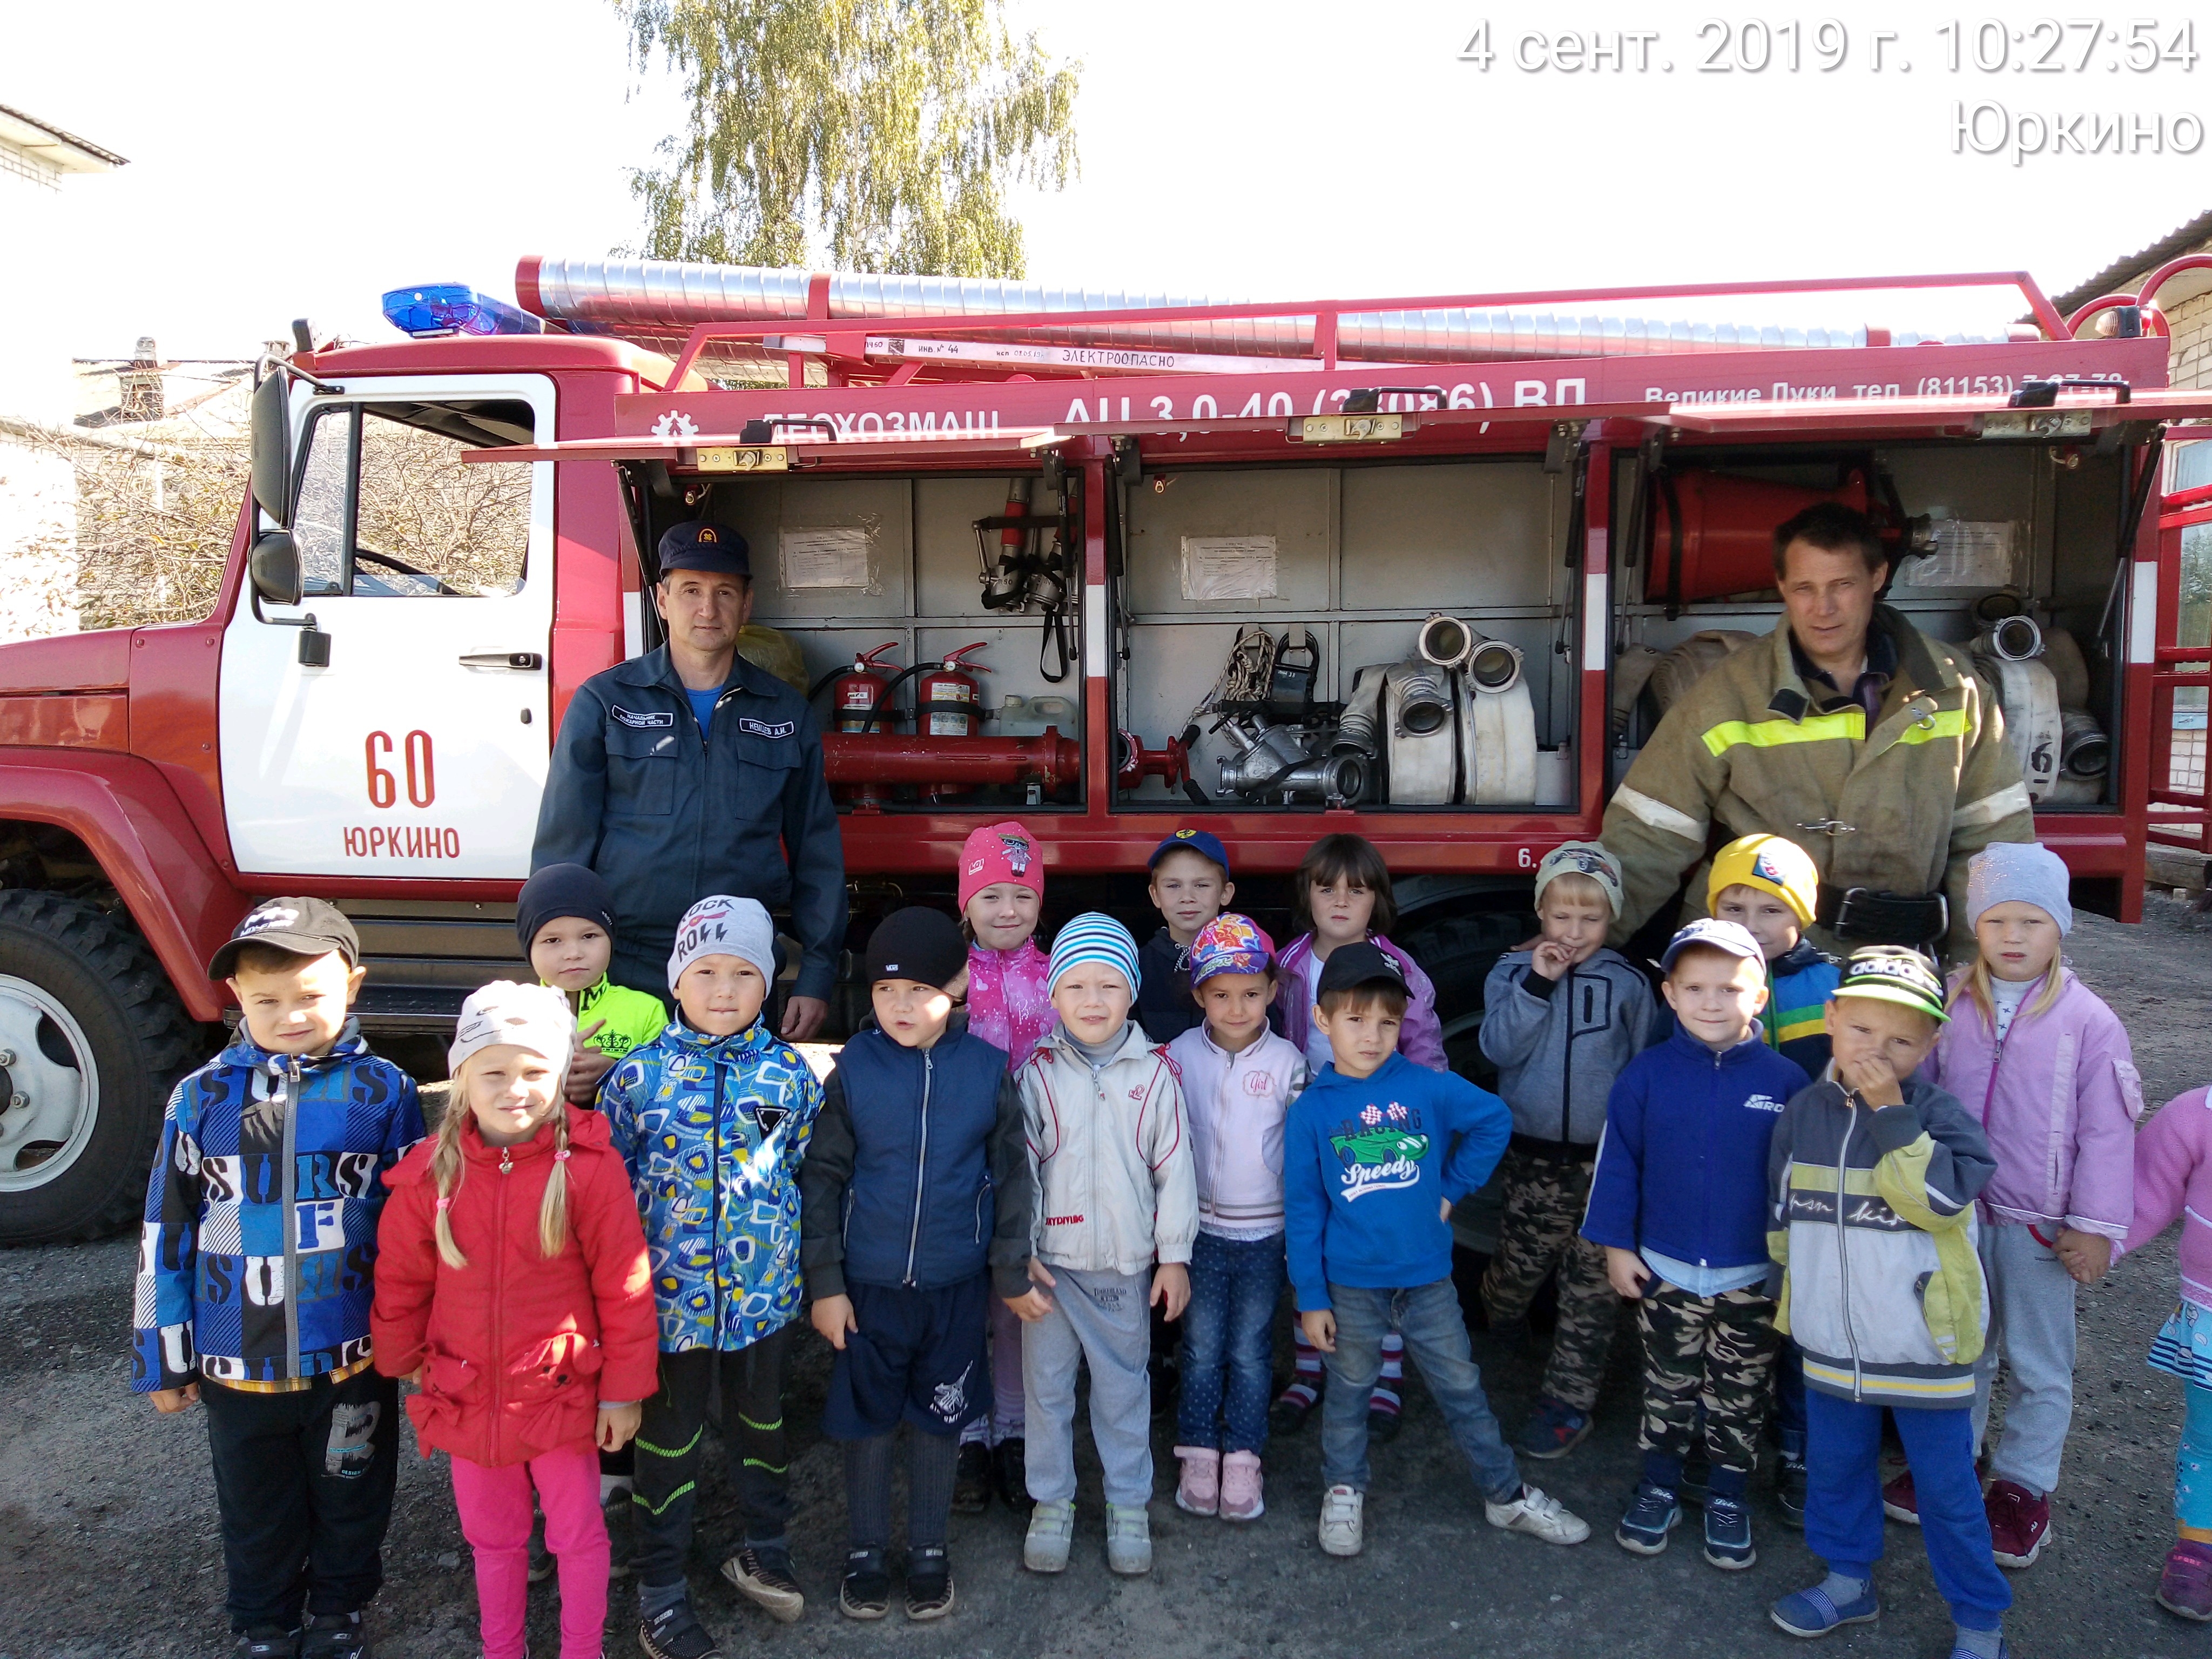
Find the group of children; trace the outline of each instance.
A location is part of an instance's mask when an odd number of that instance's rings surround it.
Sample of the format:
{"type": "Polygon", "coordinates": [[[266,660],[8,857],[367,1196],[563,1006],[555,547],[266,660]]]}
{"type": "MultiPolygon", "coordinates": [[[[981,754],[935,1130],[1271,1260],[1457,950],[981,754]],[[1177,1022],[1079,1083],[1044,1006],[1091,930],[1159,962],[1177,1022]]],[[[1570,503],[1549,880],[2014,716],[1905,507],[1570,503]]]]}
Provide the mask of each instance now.
{"type": "Polygon", "coordinates": [[[1395,917],[1382,855],[1357,836],[1324,836],[1294,879],[1299,937],[1282,951],[1243,913],[1218,839],[1179,830],[1150,861],[1163,929],[1144,947],[1113,917],[1086,912],[1039,945],[1044,860],[1026,828],[1006,822],[969,836],[957,871],[960,922],[924,906],[892,912],[866,945],[872,1015],[823,1082],[762,1018],[777,969],[770,919],[754,901],[711,895],[683,918],[667,967],[672,1004],[607,982],[612,905],[592,872],[554,866],[525,886],[518,927],[538,984],[490,983],[468,998],[451,1048],[452,1103],[430,1138],[407,1076],[368,1051],[347,1010],[363,977],[350,924],[313,898],[259,905],[210,963],[243,1011],[239,1037],[172,1096],[139,1253],[133,1383],[162,1411],[207,1411],[237,1648],[243,1659],[360,1656],[396,1478],[399,1380],[422,1450],[447,1452],[489,1659],[521,1656],[535,1511],[561,1580],[563,1659],[599,1655],[617,1516],[650,1659],[711,1659],[686,1582],[704,1430],[716,1395],[743,1528],[720,1571],[773,1617],[798,1620],[783,1396],[800,1312],[836,1351],[823,1429],[842,1447],[849,1543],[838,1606],[860,1620],[890,1611],[895,1444],[907,1427],[904,1613],[923,1621],[952,1610],[949,1515],[1002,1498],[1028,1513],[1024,1565],[1057,1573],[1073,1548],[1077,1373],[1086,1367],[1112,1571],[1149,1572],[1155,1354],[1178,1327],[1176,1504],[1237,1523],[1265,1513],[1265,1445],[1321,1405],[1321,1548],[1360,1553],[1370,1440],[1395,1426],[1402,1354],[1416,1361],[1498,1528],[1571,1546],[1590,1528],[1522,1477],[1518,1458],[1562,1458],[1589,1435],[1622,1298],[1634,1301],[1643,1348],[1642,1474],[1613,1535],[1631,1553],[1660,1553],[1689,1502],[1703,1505],[1705,1559],[1733,1570],[1756,1559],[1747,1493],[1770,1412],[1779,1427],[1778,1496],[1829,1572],[1771,1613],[1797,1636],[1874,1618],[1883,1513],[1920,1523],[1965,1655],[2003,1653],[2004,1577],[2042,1550],[2070,1410],[2074,1291],[2184,1215],[2182,1302],[2152,1357],[2189,1384],[2173,1547],[2158,1599],[2183,1615],[2212,1612],[2212,1115],[2198,1090],[2133,1133],[2142,1103],[2119,1021],[2064,968],[2065,867],[2040,847],[1992,846],[1972,870],[1976,957],[1948,988],[1922,956],[1875,947],[1838,965],[1804,944],[1817,888],[1810,859],[1779,837],[1746,837],[1715,857],[1707,908],[1666,947],[1659,987],[1602,942],[1620,913],[1620,867],[1597,842],[1555,848],[1536,872],[1537,938],[1491,974],[1480,1036],[1504,1098],[1449,1071],[1430,983],[1387,936],[1395,917]],[[1453,1279],[1452,1208],[1501,1173],[1504,1218],[1480,1294],[1493,1340],[1512,1340],[1545,1279],[1557,1282],[1559,1322],[1534,1414],[1510,1444],[1491,1412],[1453,1279]],[[1975,1470],[1999,1357],[2012,1376],[1986,1492],[1975,1470]],[[1295,1374],[1271,1404],[1277,1307],[1294,1295],[1295,1374]],[[1887,1407],[1910,1465],[1885,1487],[1877,1469],[1887,1407]]]}

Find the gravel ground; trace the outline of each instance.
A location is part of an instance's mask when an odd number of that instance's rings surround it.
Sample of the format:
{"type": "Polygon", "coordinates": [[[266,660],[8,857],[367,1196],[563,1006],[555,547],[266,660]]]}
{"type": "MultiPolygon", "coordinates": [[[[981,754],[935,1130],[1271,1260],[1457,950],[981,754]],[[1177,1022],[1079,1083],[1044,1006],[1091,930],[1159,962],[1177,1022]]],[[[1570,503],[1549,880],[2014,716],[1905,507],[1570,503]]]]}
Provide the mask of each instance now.
{"type": "MultiPolygon", "coordinates": [[[[1284,1659],[1346,1654],[1712,1656],[1796,1650],[1764,1616],[1769,1600],[1819,1575],[1801,1540],[1760,1504],[1759,1565],[1724,1576],[1680,1546],[1653,1562],[1628,1558],[1608,1538],[1633,1476],[1634,1382],[1624,1341],[1592,1439],[1562,1463],[1532,1466],[1535,1478],[1594,1523],[1592,1541],[1568,1550],[1491,1532],[1434,1407],[1414,1386],[1401,1437],[1376,1452],[1365,1555],[1343,1562],[1320,1554],[1312,1527],[1320,1489],[1314,1429],[1270,1449],[1267,1516],[1241,1528],[1181,1515],[1171,1504],[1171,1432],[1157,1434],[1156,1572],[1139,1582],[1107,1573],[1094,1465],[1087,1470],[1073,1566],[1056,1581],[1019,1570],[1020,1522],[1006,1510],[953,1522],[958,1610],[940,1626],[853,1626],[833,1610],[843,1522],[838,1450],[817,1433],[830,1351],[808,1334],[792,1393],[796,1562],[811,1601],[802,1623],[781,1627],[741,1601],[702,1558],[694,1577],[702,1614],[732,1653],[1014,1656],[1250,1655],[1284,1659]]],[[[0,1253],[0,1659],[217,1655],[228,1647],[211,1482],[198,1415],[161,1419],[126,1391],[132,1243],[0,1253]]],[[[2175,1266],[2170,1239],[2124,1262],[2081,1303],[2081,1349],[2073,1438],[2053,1544],[2035,1569],[2014,1577],[2010,1636],[2022,1658],[2197,1654],[2206,1639],[2149,1601],[2166,1542],[2180,1387],[2142,1362],[2173,1296],[2175,1266]]],[[[2203,1011],[2212,991],[2212,921],[2154,894],[2145,924],[2133,929],[2085,916],[2071,940],[2073,962],[2127,1022],[2153,1103],[2203,1081],[2203,1011]]],[[[477,1652],[472,1585],[442,1463],[417,1457],[410,1431],[373,1630],[387,1659],[457,1658],[477,1652]]],[[[1881,1622],[1839,1632],[1822,1650],[1832,1655],[1947,1653],[1949,1626],[1913,1530],[1891,1527],[1881,1622]]],[[[1497,1407],[1510,1428],[1528,1410],[1540,1368],[1534,1354],[1498,1352],[1477,1336],[1497,1407]]],[[[734,1518],[712,1438],[701,1534],[709,1549],[726,1540],[734,1518]]],[[[533,1592],[532,1640],[541,1656],[557,1651],[551,1584],[533,1592]]],[[[607,1650],[635,1654],[630,1601],[617,1587],[607,1650]]]]}

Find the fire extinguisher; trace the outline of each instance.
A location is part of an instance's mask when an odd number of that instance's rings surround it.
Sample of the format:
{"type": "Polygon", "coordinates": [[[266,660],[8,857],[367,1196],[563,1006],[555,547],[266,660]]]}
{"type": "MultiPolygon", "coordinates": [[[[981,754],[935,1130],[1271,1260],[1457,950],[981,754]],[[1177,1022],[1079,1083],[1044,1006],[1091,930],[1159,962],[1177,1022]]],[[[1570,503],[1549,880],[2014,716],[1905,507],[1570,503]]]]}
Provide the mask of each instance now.
{"type": "MultiPolygon", "coordinates": [[[[938,667],[923,675],[916,683],[917,735],[927,738],[963,738],[980,735],[980,685],[975,675],[990,671],[984,665],[963,660],[970,653],[983,648],[987,641],[977,641],[947,653],[938,667]]],[[[942,800],[967,792],[942,785],[928,791],[932,800],[942,800]]]]}
{"type": "Polygon", "coordinates": [[[892,682],[891,670],[875,659],[896,647],[897,642],[890,641],[856,657],[849,668],[834,678],[832,704],[836,731],[855,734],[868,728],[872,716],[881,705],[892,682]]]}

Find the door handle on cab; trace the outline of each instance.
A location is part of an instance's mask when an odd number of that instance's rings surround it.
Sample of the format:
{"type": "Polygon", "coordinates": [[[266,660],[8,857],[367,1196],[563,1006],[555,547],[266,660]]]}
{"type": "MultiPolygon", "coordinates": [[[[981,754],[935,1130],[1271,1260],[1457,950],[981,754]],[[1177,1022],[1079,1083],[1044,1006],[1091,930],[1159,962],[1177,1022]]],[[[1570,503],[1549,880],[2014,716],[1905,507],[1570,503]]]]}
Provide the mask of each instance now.
{"type": "Polygon", "coordinates": [[[526,672],[539,671],[544,666],[543,654],[536,652],[488,653],[462,653],[458,659],[461,665],[474,669],[501,669],[526,672]]]}

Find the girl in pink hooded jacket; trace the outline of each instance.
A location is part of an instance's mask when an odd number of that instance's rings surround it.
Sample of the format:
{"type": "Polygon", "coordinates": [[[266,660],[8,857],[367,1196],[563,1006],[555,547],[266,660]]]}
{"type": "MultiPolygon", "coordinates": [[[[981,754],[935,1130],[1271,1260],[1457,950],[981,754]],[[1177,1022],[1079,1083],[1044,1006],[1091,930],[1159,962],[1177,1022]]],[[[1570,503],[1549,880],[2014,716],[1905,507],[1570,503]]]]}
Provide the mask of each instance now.
{"type": "MultiPolygon", "coordinates": [[[[2134,1212],[2134,1125],[2143,1103],[2127,1035],[2118,1017],[2065,966],[2059,951],[2072,922],[2066,865],[2050,850],[2033,843],[1994,843],[1969,862],[1968,909],[1978,954],[1952,982],[1949,1024],[1919,1076],[1951,1093],[1981,1122],[1997,1169],[1978,1200],[1978,1246],[1989,1292],[1989,1331],[1977,1378],[1972,1426],[1978,1451],[1986,1427],[1992,1383],[2001,1358],[2010,1372],[2006,1422],[1991,1455],[1986,1503],[1996,1559],[2008,1569],[2030,1566],[2051,1536],[2051,1497],[2071,1418],[2077,1286],[2102,1278],[2134,1212]]],[[[1901,1519],[1917,1514],[1908,1474],[1885,1492],[1886,1507],[1901,1519]]]]}
{"type": "MultiPolygon", "coordinates": [[[[958,868],[958,898],[969,944],[966,998],[969,1032],[1007,1052],[1009,1072],[1018,1071],[1056,1023],[1049,999],[1048,959],[1035,940],[1044,890],[1041,850],[1024,825],[1007,821],[976,829],[965,840],[958,868]]],[[[988,1418],[978,1418],[963,1433],[956,1476],[954,1508],[971,1515],[987,1508],[994,1486],[1011,1509],[1027,1512],[1021,1322],[1000,1299],[991,1297],[989,1313],[994,1407],[988,1418]]]]}

